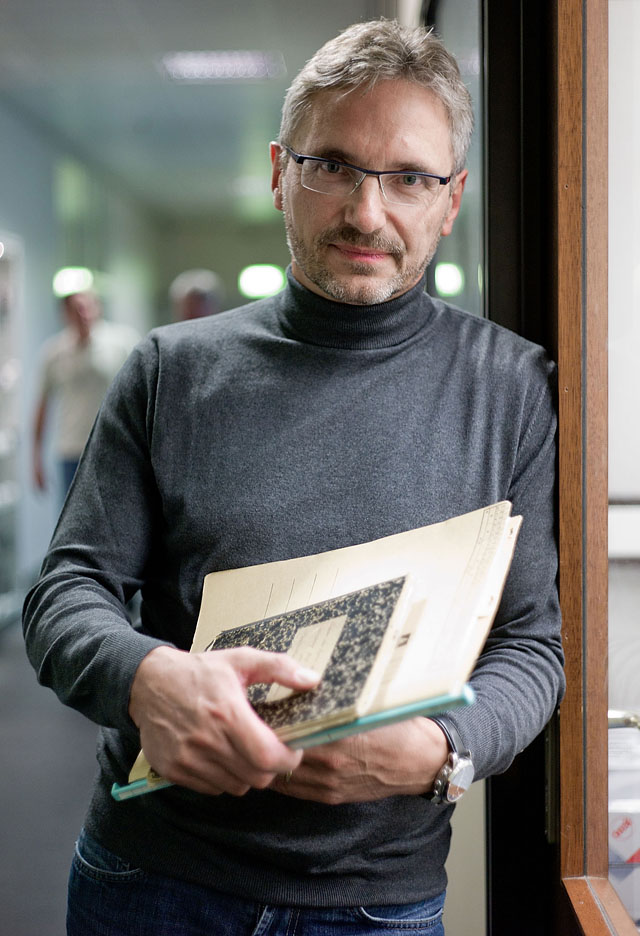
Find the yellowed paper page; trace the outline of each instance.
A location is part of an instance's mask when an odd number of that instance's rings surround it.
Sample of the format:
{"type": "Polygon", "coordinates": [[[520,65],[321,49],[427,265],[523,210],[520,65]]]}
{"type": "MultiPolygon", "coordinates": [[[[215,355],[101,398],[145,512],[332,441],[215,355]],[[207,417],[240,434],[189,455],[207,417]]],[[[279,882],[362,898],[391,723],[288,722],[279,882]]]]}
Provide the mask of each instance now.
{"type": "Polygon", "coordinates": [[[201,608],[192,651],[203,651],[221,630],[225,630],[314,603],[406,573],[411,581],[411,598],[413,607],[412,650],[399,665],[395,685],[412,692],[412,684],[429,687],[430,696],[463,684],[487,634],[476,620],[498,603],[512,550],[502,548],[503,541],[518,531],[513,527],[509,502],[505,501],[443,522],[350,547],[284,561],[213,573],[206,577],[201,608]]]}
{"type": "MultiPolygon", "coordinates": [[[[209,574],[205,579],[201,608],[191,652],[203,652],[221,632],[349,593],[399,576],[407,576],[411,584],[404,606],[399,638],[385,662],[385,673],[365,711],[375,712],[431,697],[458,693],[466,682],[484,642],[501,596],[522,518],[510,516],[511,504],[506,501],[433,525],[320,554],[209,574]]],[[[148,776],[149,765],[142,752],[131,771],[130,781],[148,776]]],[[[327,628],[326,658],[331,654],[333,628],[327,628]]],[[[318,634],[309,634],[313,639],[303,652],[310,650],[318,634]]],[[[274,686],[273,693],[288,692],[274,686]]]]}

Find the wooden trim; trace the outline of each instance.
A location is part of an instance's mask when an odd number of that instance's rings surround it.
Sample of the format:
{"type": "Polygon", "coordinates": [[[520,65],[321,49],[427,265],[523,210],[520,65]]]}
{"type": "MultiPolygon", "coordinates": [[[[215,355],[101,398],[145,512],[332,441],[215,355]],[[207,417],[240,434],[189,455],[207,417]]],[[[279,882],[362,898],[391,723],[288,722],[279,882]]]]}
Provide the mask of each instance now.
{"type": "MultiPolygon", "coordinates": [[[[506,776],[490,780],[488,802],[496,801],[490,828],[490,932],[510,934],[516,925],[532,933],[542,932],[537,919],[522,921],[522,901],[537,892],[544,902],[552,888],[541,885],[540,867],[546,867],[555,884],[551,931],[564,936],[629,936],[636,931],[608,880],[607,829],[607,583],[607,179],[608,0],[556,0],[543,5],[551,35],[552,62],[546,62],[537,33],[532,33],[524,0],[503,12],[501,3],[485,0],[489,39],[496,35],[493,17],[499,21],[505,46],[496,57],[485,50],[493,81],[498,67],[513,84],[514,63],[520,62],[520,129],[513,129],[514,89],[506,99],[507,119],[502,122],[524,150],[536,102],[531,88],[537,72],[544,72],[550,89],[549,128],[544,147],[519,169],[523,187],[532,170],[549,178],[552,194],[549,219],[510,185],[514,173],[496,173],[503,191],[489,218],[487,242],[498,267],[520,251],[519,281],[511,269],[497,282],[513,306],[519,298],[528,323],[531,312],[528,263],[544,282],[532,299],[547,298],[551,350],[559,364],[559,579],[568,690],[552,733],[547,733],[547,760],[550,792],[549,809],[557,804],[558,822],[549,816],[547,842],[537,850],[538,818],[522,830],[527,849],[534,855],[535,871],[524,859],[514,874],[505,873],[504,818],[516,811],[528,778],[540,776],[522,756],[506,776]],[[537,254],[526,246],[537,238],[547,246],[549,263],[536,263],[537,254]],[[513,243],[501,256],[495,246],[503,230],[513,243]],[[521,46],[505,47],[519,21],[521,46]]],[[[513,317],[503,323],[519,327],[513,310],[497,307],[497,314],[513,317]]],[[[492,164],[489,158],[487,176],[489,199],[493,202],[492,164]]],[[[532,747],[525,755],[537,766],[541,754],[532,747]]]]}
{"type": "Polygon", "coordinates": [[[607,516],[607,170],[608,0],[557,0],[538,6],[485,0],[485,62],[491,87],[486,90],[489,121],[487,160],[488,221],[487,238],[491,317],[540,341],[530,328],[535,305],[545,308],[547,344],[559,364],[559,579],[568,688],[565,699],[546,739],[548,788],[547,841],[543,839],[544,812],[542,766],[546,754],[538,742],[519,757],[508,773],[488,782],[489,834],[489,922],[495,936],[522,930],[537,936],[554,916],[550,931],[565,936],[611,936],[614,919],[620,933],[629,932],[630,919],[607,882],[607,516]],[[505,843],[510,841],[509,820],[525,798],[530,810],[520,829],[527,854],[515,868],[505,843]],[[549,179],[548,187],[527,200],[531,175],[549,179]],[[529,145],[544,112],[549,121],[537,135],[545,143],[537,150],[529,145]],[[535,908],[523,921],[521,908],[534,892],[540,896],[535,908]],[[520,165],[502,156],[522,152],[520,165]],[[494,91],[507,83],[509,94],[494,91]],[[507,132],[496,136],[495,125],[507,132]]]}
{"type": "Polygon", "coordinates": [[[560,710],[559,733],[560,781],[560,865],[562,877],[579,877],[584,873],[585,777],[583,753],[584,657],[583,617],[584,570],[583,565],[583,452],[585,441],[583,430],[583,303],[582,206],[583,202],[582,121],[582,0],[558,0],[555,16],[556,129],[557,136],[556,157],[555,280],[557,311],[557,352],[559,383],[559,584],[563,618],[563,632],[566,661],[567,692],[560,710]]]}
{"type": "Polygon", "coordinates": [[[586,436],[584,489],[586,510],[585,521],[586,629],[586,776],[586,874],[606,879],[608,871],[608,758],[608,729],[607,725],[608,689],[608,352],[608,208],[606,167],[608,163],[608,3],[604,0],[587,0],[586,12],[585,127],[587,145],[585,163],[585,247],[584,252],[586,345],[585,430],[586,436]]]}
{"type": "Polygon", "coordinates": [[[607,829],[607,581],[607,195],[605,182],[607,165],[608,7],[606,0],[558,0],[555,10],[556,138],[555,259],[560,418],[559,499],[560,588],[568,690],[559,715],[560,797],[560,875],[580,931],[588,936],[636,931],[608,882],[607,829]]]}
{"type": "Polygon", "coordinates": [[[613,933],[617,936],[637,936],[637,930],[614,889],[606,877],[565,878],[564,884],[574,914],[582,932],[591,936],[609,936],[613,933]]]}
{"type": "Polygon", "coordinates": [[[616,891],[609,881],[607,877],[591,877],[587,879],[591,888],[613,928],[617,936],[637,936],[637,929],[616,891]]]}

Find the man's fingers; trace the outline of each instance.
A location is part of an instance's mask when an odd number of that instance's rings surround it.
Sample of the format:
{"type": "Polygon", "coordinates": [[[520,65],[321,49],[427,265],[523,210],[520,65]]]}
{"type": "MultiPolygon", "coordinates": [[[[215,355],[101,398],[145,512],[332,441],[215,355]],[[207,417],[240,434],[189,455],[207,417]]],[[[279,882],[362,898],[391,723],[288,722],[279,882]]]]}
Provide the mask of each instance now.
{"type": "Polygon", "coordinates": [[[276,682],[286,687],[302,691],[313,688],[319,683],[321,677],[319,673],[301,665],[285,653],[273,653],[245,647],[226,651],[232,665],[246,686],[259,682],[269,683],[276,682]]]}
{"type": "Polygon", "coordinates": [[[149,653],[139,666],[130,694],[130,715],[140,729],[143,749],[160,774],[175,782],[214,794],[223,790],[234,795],[243,795],[247,789],[268,787],[276,774],[294,770],[300,762],[303,753],[288,748],[258,716],[247,699],[246,688],[256,682],[275,682],[295,690],[311,689],[319,680],[318,674],[307,671],[285,654],[267,653],[250,647],[191,654],[167,647],[159,647],[149,653]]]}
{"type": "MultiPolygon", "coordinates": [[[[302,760],[303,752],[293,750],[280,741],[271,729],[258,716],[248,703],[242,704],[238,699],[233,709],[235,718],[234,732],[228,732],[228,738],[235,752],[245,761],[264,775],[258,779],[254,774],[251,785],[255,787],[269,786],[274,773],[286,773],[296,768],[302,760]]],[[[277,683],[286,687],[302,691],[313,688],[320,682],[320,674],[302,666],[286,654],[266,652],[249,648],[238,648],[223,651],[241,682],[246,686],[259,682],[268,683],[277,683]]]]}
{"type": "Polygon", "coordinates": [[[173,782],[190,788],[198,792],[210,795],[218,795],[225,793],[236,796],[243,796],[252,787],[247,781],[237,776],[219,761],[209,759],[192,764],[187,762],[174,765],[164,776],[173,782]]]}
{"type": "Polygon", "coordinates": [[[252,772],[250,784],[256,788],[268,786],[274,774],[287,772],[296,768],[302,759],[303,754],[302,750],[293,750],[283,743],[266,723],[261,720],[247,700],[243,698],[243,705],[239,702],[234,708],[234,730],[227,732],[227,739],[236,755],[243,761],[252,772]]]}

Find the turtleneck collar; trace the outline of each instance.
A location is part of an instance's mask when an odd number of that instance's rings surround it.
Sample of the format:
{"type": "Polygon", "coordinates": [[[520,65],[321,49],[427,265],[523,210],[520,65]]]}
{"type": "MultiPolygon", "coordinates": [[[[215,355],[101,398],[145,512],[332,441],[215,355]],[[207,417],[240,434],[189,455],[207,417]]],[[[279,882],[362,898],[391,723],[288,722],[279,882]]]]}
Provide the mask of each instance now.
{"type": "Polygon", "coordinates": [[[396,346],[409,339],[426,325],[432,314],[431,304],[425,292],[425,278],[404,294],[383,303],[368,305],[356,305],[346,304],[327,299],[307,289],[296,280],[289,267],[287,271],[288,287],[280,294],[279,315],[284,332],[307,343],[334,348],[357,349],[374,349],[396,346]]]}

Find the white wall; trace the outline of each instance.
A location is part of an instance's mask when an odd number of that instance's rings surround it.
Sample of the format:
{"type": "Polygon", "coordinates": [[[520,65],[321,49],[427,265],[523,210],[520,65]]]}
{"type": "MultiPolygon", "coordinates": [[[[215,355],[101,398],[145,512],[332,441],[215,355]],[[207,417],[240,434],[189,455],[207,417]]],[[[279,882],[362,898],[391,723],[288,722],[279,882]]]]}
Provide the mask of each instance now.
{"type": "Polygon", "coordinates": [[[609,463],[609,497],[619,503],[609,509],[609,703],[610,707],[640,712],[640,693],[637,676],[640,665],[640,613],[638,602],[640,591],[640,419],[637,412],[640,395],[640,60],[637,53],[640,46],[640,0],[609,0],[609,463]]]}
{"type": "Polygon", "coordinates": [[[640,500],[640,421],[638,417],[638,402],[640,398],[640,55],[640,2],[636,0],[610,0],[609,5],[609,80],[609,353],[610,381],[609,486],[611,496],[618,499],[640,500]]]}
{"type": "Polygon", "coordinates": [[[468,792],[456,807],[452,823],[453,836],[451,850],[446,866],[449,879],[444,917],[446,936],[483,936],[486,932],[486,859],[485,828],[485,782],[481,781],[473,784],[468,792]]]}
{"type": "MultiPolygon", "coordinates": [[[[640,420],[638,416],[640,389],[640,62],[640,0],[609,0],[609,420],[609,496],[617,503],[609,508],[609,708],[640,713],[640,483],[640,420]]],[[[628,800],[640,800],[640,785],[637,780],[637,771],[619,771],[620,761],[633,764],[633,738],[622,738],[623,732],[610,731],[616,738],[609,755],[610,772],[610,800],[620,795],[621,781],[628,800]]],[[[610,879],[633,918],[637,919],[637,898],[629,886],[630,878],[613,869],[610,879]]]]}

